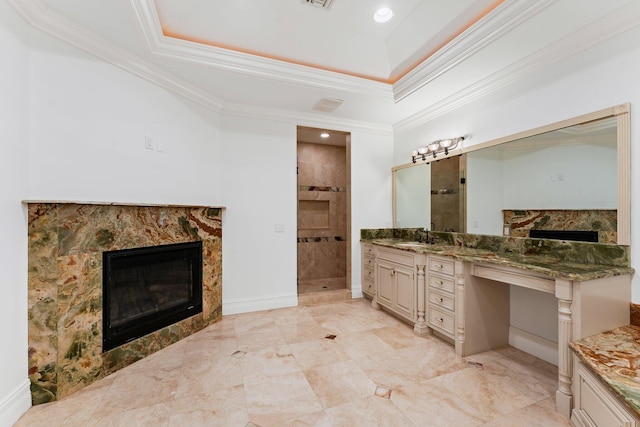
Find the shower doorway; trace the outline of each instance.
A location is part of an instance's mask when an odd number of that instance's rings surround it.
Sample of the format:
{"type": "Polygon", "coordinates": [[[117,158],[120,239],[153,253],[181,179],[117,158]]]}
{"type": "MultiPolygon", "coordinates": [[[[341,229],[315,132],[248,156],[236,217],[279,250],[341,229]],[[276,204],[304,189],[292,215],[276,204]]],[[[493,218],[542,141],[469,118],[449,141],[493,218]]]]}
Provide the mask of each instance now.
{"type": "Polygon", "coordinates": [[[299,303],[351,299],[350,282],[350,216],[349,195],[350,181],[349,152],[350,134],[346,132],[298,126],[297,131],[297,174],[298,194],[297,247],[298,289],[299,303]]]}

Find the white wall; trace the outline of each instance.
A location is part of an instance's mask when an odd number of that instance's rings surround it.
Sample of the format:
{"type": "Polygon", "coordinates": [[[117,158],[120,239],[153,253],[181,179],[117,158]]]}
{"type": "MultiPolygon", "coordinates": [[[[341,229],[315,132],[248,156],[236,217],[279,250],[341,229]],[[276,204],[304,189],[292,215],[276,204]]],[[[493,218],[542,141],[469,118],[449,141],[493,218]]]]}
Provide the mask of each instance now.
{"type": "MultiPolygon", "coordinates": [[[[640,146],[640,114],[637,110],[640,103],[640,87],[637,83],[637,77],[640,73],[640,29],[636,29],[599,45],[574,57],[570,57],[559,63],[494,93],[484,97],[411,130],[396,133],[394,154],[395,164],[407,163],[407,153],[419,146],[419,141],[435,139],[453,135],[465,135],[470,136],[465,145],[477,144],[627,102],[632,103],[631,124],[632,146],[640,146]]],[[[518,294],[514,293],[511,304],[512,312],[512,323],[521,326],[532,323],[525,320],[528,312],[542,318],[556,318],[556,308],[554,304],[522,304],[518,294]],[[518,313],[516,308],[522,306],[527,307],[527,311],[518,313]]],[[[632,185],[632,228],[631,247],[640,247],[640,217],[633,214],[640,206],[640,186],[632,185]]],[[[640,182],[640,150],[632,149],[632,183],[640,182]]],[[[542,331],[536,325],[528,331],[539,336],[548,338],[553,337],[554,326],[546,325],[542,331]]],[[[640,279],[636,273],[632,283],[632,301],[640,304],[640,279]]],[[[631,266],[640,269],[640,252],[632,251],[631,266]]],[[[469,232],[476,232],[470,227],[469,232]]]]}
{"type": "Polygon", "coordinates": [[[29,83],[28,79],[29,61],[27,44],[28,32],[20,20],[5,2],[0,2],[0,57],[3,64],[0,68],[0,147],[0,222],[4,225],[0,247],[0,322],[2,326],[2,350],[0,354],[0,426],[11,426],[31,404],[27,374],[27,236],[26,213],[21,204],[22,198],[26,195],[28,171],[28,103],[29,83]]]}
{"type": "Polygon", "coordinates": [[[221,201],[220,140],[217,115],[110,65],[42,36],[31,56],[31,103],[30,188],[30,199],[219,205],[221,201]],[[145,149],[145,137],[152,137],[164,152],[145,149]]]}
{"type": "Polygon", "coordinates": [[[352,131],[351,136],[351,281],[352,296],[357,297],[362,296],[361,289],[360,230],[364,228],[392,228],[392,178],[391,173],[393,153],[393,138],[391,134],[387,134],[359,131],[352,131]]]}
{"type": "Polygon", "coordinates": [[[224,203],[227,207],[223,222],[223,314],[228,314],[297,305],[297,223],[296,124],[224,115],[222,121],[223,157],[225,161],[221,166],[224,203]],[[284,224],[284,232],[275,232],[275,224],[284,224]]]}

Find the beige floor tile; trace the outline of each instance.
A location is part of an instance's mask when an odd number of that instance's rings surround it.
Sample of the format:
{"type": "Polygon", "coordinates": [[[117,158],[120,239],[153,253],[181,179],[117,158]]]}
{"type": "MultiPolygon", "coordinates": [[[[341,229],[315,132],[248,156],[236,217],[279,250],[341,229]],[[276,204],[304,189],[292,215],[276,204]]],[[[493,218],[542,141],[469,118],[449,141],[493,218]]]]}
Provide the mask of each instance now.
{"type": "Polygon", "coordinates": [[[477,409],[460,399],[457,393],[432,381],[407,382],[391,392],[391,401],[417,426],[440,426],[444,427],[455,426],[473,427],[481,425],[491,418],[483,414],[477,409]]]}
{"type": "Polygon", "coordinates": [[[399,349],[416,345],[424,342],[425,338],[417,335],[413,332],[413,328],[408,325],[398,324],[397,325],[387,326],[371,330],[372,334],[373,333],[383,340],[387,344],[395,349],[399,349]]]}
{"type": "Polygon", "coordinates": [[[522,390],[504,382],[505,378],[501,375],[490,374],[485,370],[471,367],[433,378],[432,382],[447,388],[457,395],[459,399],[480,412],[484,418],[492,419],[525,407],[538,401],[543,397],[538,393],[534,396],[527,390],[522,390]]]}
{"type": "Polygon", "coordinates": [[[216,359],[210,359],[206,361],[196,360],[188,362],[183,365],[178,378],[178,385],[176,389],[176,398],[182,398],[188,396],[194,396],[208,393],[212,389],[220,388],[225,389],[236,386],[241,386],[244,381],[240,359],[234,357],[230,355],[226,355],[216,359]]]}
{"type": "Polygon", "coordinates": [[[249,352],[240,358],[244,382],[252,382],[261,381],[265,378],[301,372],[301,368],[287,345],[276,348],[269,348],[254,352],[249,352]]]}
{"type": "Polygon", "coordinates": [[[325,409],[341,405],[366,396],[371,395],[375,392],[376,385],[362,370],[355,362],[351,360],[334,364],[322,366],[305,371],[304,373],[311,387],[322,405],[325,409]]]}
{"type": "Polygon", "coordinates": [[[173,400],[178,384],[179,369],[172,371],[167,371],[136,373],[129,375],[118,376],[107,392],[104,395],[100,405],[93,415],[98,418],[111,416],[115,413],[146,407],[173,400]]]}
{"type": "Polygon", "coordinates": [[[165,427],[168,426],[171,409],[171,402],[167,403],[161,403],[120,412],[113,412],[109,415],[99,417],[95,417],[88,421],[68,423],[64,426],[77,427],[120,427],[143,426],[165,427]]]}
{"type": "Polygon", "coordinates": [[[285,324],[280,324],[279,328],[285,340],[290,344],[297,343],[305,341],[321,339],[330,334],[332,332],[322,327],[314,320],[309,322],[285,324]]]}
{"type": "Polygon", "coordinates": [[[323,338],[316,340],[308,341],[292,344],[288,347],[298,363],[303,370],[349,360],[349,357],[343,352],[338,344],[332,339],[323,338]]]}
{"type": "Polygon", "coordinates": [[[341,350],[351,358],[354,359],[371,356],[376,354],[394,352],[394,349],[371,331],[362,331],[358,333],[352,333],[344,335],[339,335],[335,338],[335,342],[339,344],[341,350]]]}
{"type": "Polygon", "coordinates": [[[239,348],[237,340],[234,338],[209,338],[205,339],[187,341],[183,362],[188,363],[194,361],[201,361],[207,359],[215,359],[228,356],[234,352],[239,348]]]}
{"type": "Polygon", "coordinates": [[[287,344],[278,327],[274,324],[273,328],[267,329],[262,332],[257,332],[245,333],[241,332],[236,334],[237,349],[247,352],[254,351],[258,351],[265,348],[285,346],[287,344]]]}
{"type": "Polygon", "coordinates": [[[177,395],[172,407],[172,414],[169,421],[169,426],[181,427],[185,426],[194,427],[202,426],[210,427],[245,426],[249,421],[243,384],[231,388],[213,387],[201,387],[200,393],[196,394],[191,391],[177,395]]]}
{"type": "Polygon", "coordinates": [[[60,401],[31,408],[17,423],[18,427],[83,426],[279,426],[485,426],[568,426],[570,422],[555,411],[556,367],[511,347],[494,350],[463,358],[456,357],[451,345],[433,336],[415,337],[410,326],[384,312],[370,307],[370,301],[362,299],[316,306],[296,307],[230,316],[181,341],[103,379],[60,401]],[[328,332],[335,334],[335,339],[324,338],[328,332]]]}
{"type": "Polygon", "coordinates": [[[406,427],[415,425],[388,399],[372,395],[349,403],[331,408],[326,410],[328,416],[334,426],[393,427],[406,427]]]}
{"type": "Polygon", "coordinates": [[[285,425],[295,419],[322,411],[321,405],[302,372],[296,372],[289,374],[267,378],[262,381],[245,383],[245,389],[249,419],[255,424],[263,427],[285,425]]]}
{"type": "Polygon", "coordinates": [[[539,427],[569,427],[571,424],[567,418],[556,412],[549,410],[538,405],[534,404],[509,414],[502,416],[483,425],[483,427],[509,427],[516,426],[539,427]]]}

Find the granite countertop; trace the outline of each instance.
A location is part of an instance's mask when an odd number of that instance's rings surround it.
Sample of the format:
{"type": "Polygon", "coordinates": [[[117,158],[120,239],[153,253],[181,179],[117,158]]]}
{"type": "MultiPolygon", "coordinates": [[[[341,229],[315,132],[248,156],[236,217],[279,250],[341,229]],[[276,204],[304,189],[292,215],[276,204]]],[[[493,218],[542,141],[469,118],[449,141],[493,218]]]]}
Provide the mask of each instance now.
{"type": "Polygon", "coordinates": [[[628,325],[595,335],[570,343],[570,346],[579,358],[598,376],[616,392],[630,408],[640,415],[640,327],[628,325]]]}
{"type": "Polygon", "coordinates": [[[374,244],[412,252],[442,255],[469,262],[500,265],[539,273],[550,277],[576,281],[582,281],[633,273],[634,268],[592,263],[581,263],[568,261],[549,255],[523,254],[506,252],[498,253],[488,250],[449,245],[437,244],[433,245],[424,243],[411,242],[401,239],[361,239],[374,244]]]}

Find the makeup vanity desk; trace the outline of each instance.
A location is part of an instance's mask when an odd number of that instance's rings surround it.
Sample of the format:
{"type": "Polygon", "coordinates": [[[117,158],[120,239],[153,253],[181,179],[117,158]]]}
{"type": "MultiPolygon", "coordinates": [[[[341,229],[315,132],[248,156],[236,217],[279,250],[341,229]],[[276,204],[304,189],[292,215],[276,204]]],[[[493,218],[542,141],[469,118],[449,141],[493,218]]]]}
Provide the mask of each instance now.
{"type": "MultiPolygon", "coordinates": [[[[466,356],[508,345],[510,317],[509,285],[520,286],[555,295],[558,303],[558,389],[556,393],[557,411],[570,418],[573,402],[573,361],[569,342],[629,324],[630,289],[633,268],[614,265],[570,261],[528,249],[529,254],[501,253],[459,246],[418,244],[399,239],[362,239],[364,246],[414,252],[425,256],[415,258],[426,265],[416,265],[418,280],[422,271],[422,279],[415,282],[415,312],[424,314],[414,316],[415,332],[435,330],[430,312],[439,313],[439,309],[434,303],[429,278],[433,271],[429,264],[431,259],[447,259],[453,264],[454,292],[453,327],[450,336],[455,346],[456,355],[466,356]]],[[[599,245],[584,248],[608,252],[607,256],[626,258],[628,254],[616,245],[599,245]]],[[[375,306],[377,296],[374,291],[372,300],[375,306]]],[[[586,259],[599,259],[596,253],[586,259]]],[[[437,292],[435,302],[442,301],[437,292]]],[[[434,318],[443,321],[437,313],[434,318]]],[[[376,286],[380,278],[375,277],[376,286]]]]}

